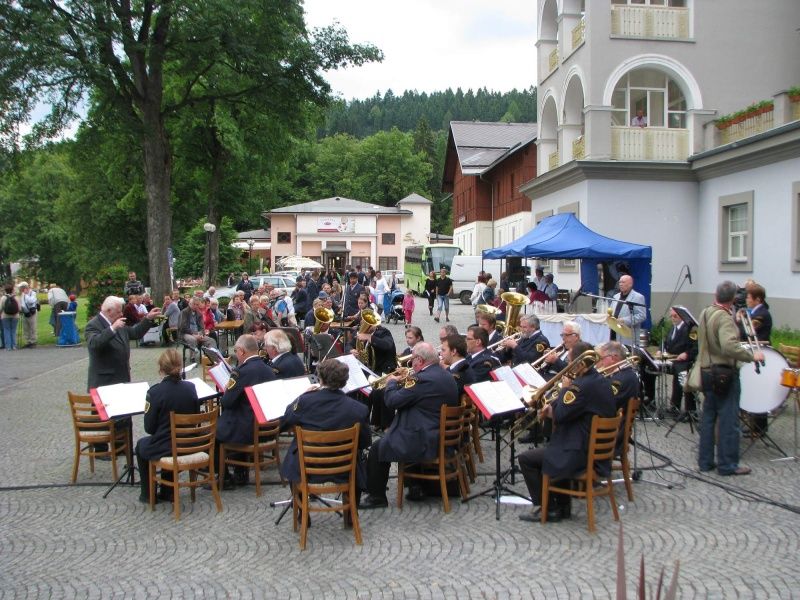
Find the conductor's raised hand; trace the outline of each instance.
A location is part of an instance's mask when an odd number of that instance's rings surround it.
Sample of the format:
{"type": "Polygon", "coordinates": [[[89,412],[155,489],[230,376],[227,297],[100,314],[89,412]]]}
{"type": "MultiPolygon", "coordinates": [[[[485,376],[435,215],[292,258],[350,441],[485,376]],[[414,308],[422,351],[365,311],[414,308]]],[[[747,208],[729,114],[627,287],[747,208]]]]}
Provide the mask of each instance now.
{"type": "Polygon", "coordinates": [[[126,326],[127,325],[127,321],[125,317],[121,317],[114,321],[114,322],[111,326],[112,331],[116,331],[121,328],[126,326]]]}

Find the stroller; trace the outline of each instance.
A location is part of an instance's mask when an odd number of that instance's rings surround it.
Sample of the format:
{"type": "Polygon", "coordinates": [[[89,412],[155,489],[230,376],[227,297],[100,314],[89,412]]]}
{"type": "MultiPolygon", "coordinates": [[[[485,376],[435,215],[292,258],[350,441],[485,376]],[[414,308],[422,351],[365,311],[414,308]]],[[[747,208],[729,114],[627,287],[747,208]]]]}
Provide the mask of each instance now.
{"type": "Polygon", "coordinates": [[[404,293],[400,290],[395,290],[394,292],[390,292],[390,308],[386,314],[386,321],[390,322],[394,321],[394,323],[405,322],[405,317],[402,304],[403,304],[404,293]]]}

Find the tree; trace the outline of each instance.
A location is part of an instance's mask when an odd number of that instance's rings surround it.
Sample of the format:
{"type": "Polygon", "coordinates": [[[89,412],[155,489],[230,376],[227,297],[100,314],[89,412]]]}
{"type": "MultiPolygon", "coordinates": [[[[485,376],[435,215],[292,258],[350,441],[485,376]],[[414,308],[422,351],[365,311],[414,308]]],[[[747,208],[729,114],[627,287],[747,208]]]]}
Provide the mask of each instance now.
{"type": "MultiPolygon", "coordinates": [[[[183,238],[182,242],[177,247],[175,253],[175,276],[183,278],[197,277],[203,271],[208,249],[206,243],[206,233],[203,228],[205,219],[199,219],[183,238]]],[[[237,272],[241,270],[240,258],[242,251],[232,246],[237,237],[231,218],[225,217],[221,220],[221,225],[218,231],[218,236],[220,240],[219,255],[220,270],[225,273],[232,272],[237,272]]],[[[212,280],[212,286],[216,280],[212,280]]]]}
{"type": "Polygon", "coordinates": [[[16,132],[40,101],[50,102],[51,113],[34,128],[34,140],[50,136],[74,118],[77,109],[91,91],[123,117],[120,123],[136,133],[142,152],[144,186],[147,198],[147,250],[151,283],[157,298],[171,289],[166,250],[171,241],[172,209],[170,201],[173,159],[167,120],[189,107],[218,100],[274,106],[287,116],[304,104],[325,106],[331,89],[321,75],[326,70],[383,58],[374,46],[351,46],[343,29],[331,27],[317,31],[312,39],[306,32],[301,3],[296,0],[141,0],[133,4],[128,0],[24,0],[0,3],[0,104],[4,109],[0,119],[0,134],[6,142],[17,143],[16,132]],[[222,86],[208,85],[227,75],[222,86]]]}

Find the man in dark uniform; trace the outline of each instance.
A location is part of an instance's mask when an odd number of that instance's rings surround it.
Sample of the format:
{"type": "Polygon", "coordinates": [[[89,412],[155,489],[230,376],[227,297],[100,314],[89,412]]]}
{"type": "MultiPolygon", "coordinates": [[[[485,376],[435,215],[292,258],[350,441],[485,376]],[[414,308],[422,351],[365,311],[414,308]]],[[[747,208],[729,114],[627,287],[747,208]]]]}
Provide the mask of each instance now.
{"type": "MultiPolygon", "coordinates": [[[[159,357],[158,364],[163,380],[150,388],[147,393],[144,416],[144,430],[150,435],[139,439],[135,449],[140,476],[141,488],[139,502],[149,502],[149,463],[170,455],[172,450],[170,413],[185,414],[194,414],[199,412],[199,403],[195,386],[190,382],[181,379],[182,363],[181,357],[175,349],[168,349],[159,357]]],[[[159,494],[160,499],[171,500],[172,490],[163,486],[159,494]]],[[[161,473],[165,480],[172,473],[161,473]]]]}
{"type": "MultiPolygon", "coordinates": [[[[494,315],[481,312],[478,312],[476,320],[477,320],[477,325],[486,331],[488,338],[486,346],[487,347],[500,341],[503,337],[496,327],[496,319],[494,315]]],[[[502,349],[495,347],[492,353],[498,353],[498,359],[502,361],[502,349]]]]}
{"type": "MultiPolygon", "coordinates": [[[[629,404],[631,399],[639,397],[640,385],[638,371],[629,364],[623,363],[607,376],[610,381],[615,402],[616,410],[623,410],[623,423],[628,411],[629,404]]],[[[622,361],[626,358],[627,352],[622,344],[614,341],[603,344],[598,351],[599,359],[595,368],[607,368],[622,361]]],[[[616,455],[621,452],[624,438],[624,429],[621,424],[617,440],[616,455]]]]}
{"type": "Polygon", "coordinates": [[[345,320],[347,320],[357,315],[360,311],[357,300],[360,294],[365,291],[364,286],[358,283],[358,276],[356,272],[351,272],[348,277],[350,283],[346,285],[343,291],[343,316],[345,320]]]}
{"type": "Polygon", "coordinates": [[[466,343],[463,337],[457,334],[450,334],[442,341],[441,352],[441,366],[447,369],[454,377],[458,386],[459,398],[464,394],[464,385],[469,385],[473,383],[472,378],[473,374],[469,368],[469,363],[466,358],[466,343]]]}
{"type": "Polygon", "coordinates": [[[504,342],[505,356],[501,358],[501,362],[511,361],[513,367],[525,363],[531,363],[538,359],[548,350],[550,345],[548,340],[540,330],[540,323],[538,317],[534,315],[525,315],[520,318],[519,328],[522,335],[518,340],[510,339],[504,342]]]}
{"type": "Polygon", "coordinates": [[[467,358],[469,365],[469,378],[472,384],[491,380],[490,371],[499,367],[500,363],[496,356],[486,348],[488,341],[488,336],[486,331],[482,328],[478,326],[472,326],[468,328],[465,339],[468,354],[467,358]]]}
{"type": "MultiPolygon", "coordinates": [[[[222,412],[217,424],[216,449],[217,462],[219,460],[219,443],[250,444],[253,439],[254,414],[244,388],[276,379],[273,370],[259,357],[257,340],[254,335],[244,334],[237,339],[233,351],[238,361],[238,365],[232,372],[225,392],[220,401],[222,412]]],[[[236,485],[247,485],[249,474],[244,467],[237,467],[235,478],[231,478],[226,468],[218,463],[217,475],[225,478],[224,485],[225,490],[236,485]]]]}
{"type": "Polygon", "coordinates": [[[303,362],[296,354],[292,353],[292,347],[291,342],[285,332],[280,329],[274,329],[267,332],[264,337],[264,348],[268,357],[267,365],[271,367],[277,379],[285,379],[302,376],[306,374],[303,362]]]}
{"type": "Polygon", "coordinates": [[[670,316],[673,325],[664,341],[664,348],[666,352],[675,356],[672,363],[673,373],[671,404],[676,413],[680,413],[681,403],[681,398],[685,397],[685,411],[692,412],[696,409],[694,394],[684,391],[679,378],[680,374],[689,371],[697,355],[697,334],[696,329],[691,323],[685,323],[676,310],[671,307],[670,316]]]}
{"type": "MultiPolygon", "coordinates": [[[[293,403],[288,406],[282,419],[281,426],[283,431],[295,426],[314,431],[330,431],[349,428],[358,423],[360,424],[359,441],[359,449],[364,450],[371,445],[371,436],[368,421],[368,408],[340,391],[346,385],[348,378],[348,366],[334,359],[326,359],[317,366],[317,374],[320,380],[321,389],[304,393],[293,403]]],[[[281,475],[292,484],[296,484],[300,479],[299,457],[296,439],[293,439],[280,466],[281,475]]],[[[365,482],[365,466],[362,461],[357,469],[358,488],[363,489],[365,482]]]]}
{"type": "Polygon", "coordinates": [[[566,321],[563,325],[562,332],[560,336],[564,349],[561,354],[550,354],[544,359],[543,372],[544,379],[549,379],[565,368],[569,362],[568,357],[572,348],[577,344],[582,342],[580,335],[581,333],[580,325],[574,321],[566,321]]]}
{"type": "MultiPolygon", "coordinates": [[[[557,400],[540,409],[539,419],[552,418],[555,426],[548,447],[536,448],[521,453],[518,458],[520,467],[534,506],[532,511],[520,515],[521,521],[539,521],[542,496],[542,479],[544,472],[553,479],[566,479],[577,474],[585,468],[592,420],[593,416],[613,417],[616,411],[610,382],[592,367],[577,365],[575,380],[564,378],[562,382],[563,387],[557,400]]],[[[563,518],[569,518],[571,511],[570,496],[552,494],[547,517],[549,521],[557,521],[563,518]]],[[[591,349],[590,345],[582,342],[574,345],[569,358],[574,359],[584,352],[591,349]]],[[[610,473],[610,465],[605,465],[605,474],[610,473]]]]}
{"type": "Polygon", "coordinates": [[[384,507],[388,505],[386,490],[391,462],[415,462],[429,460],[437,456],[439,439],[439,418],[441,405],[458,406],[459,402],[457,385],[453,377],[438,365],[438,352],[428,343],[422,342],[416,345],[412,354],[411,366],[415,372],[415,383],[409,387],[399,384],[397,375],[390,377],[386,387],[385,402],[390,409],[397,410],[396,416],[384,437],[374,443],[369,453],[367,468],[367,488],[369,493],[360,503],[359,508],[366,509],[384,507]]]}
{"type": "MultiPolygon", "coordinates": [[[[395,343],[390,331],[381,325],[371,326],[366,332],[357,333],[357,339],[366,344],[368,353],[373,359],[366,366],[379,375],[392,372],[397,368],[397,353],[395,343]]],[[[381,429],[386,429],[392,421],[394,416],[394,411],[386,406],[384,399],[385,393],[385,389],[374,389],[370,395],[368,401],[371,408],[371,423],[381,429]]],[[[357,350],[351,351],[358,356],[357,350]]]]}
{"type": "MultiPolygon", "coordinates": [[[[747,281],[745,288],[745,308],[737,310],[735,314],[740,332],[740,338],[743,342],[748,339],[744,328],[742,311],[747,311],[750,316],[756,339],[764,344],[769,345],[773,326],[769,306],[765,300],[766,292],[764,287],[752,281],[747,281]]],[[[750,419],[753,434],[757,436],[766,433],[768,429],[768,419],[766,414],[754,414],[750,419]]]]}

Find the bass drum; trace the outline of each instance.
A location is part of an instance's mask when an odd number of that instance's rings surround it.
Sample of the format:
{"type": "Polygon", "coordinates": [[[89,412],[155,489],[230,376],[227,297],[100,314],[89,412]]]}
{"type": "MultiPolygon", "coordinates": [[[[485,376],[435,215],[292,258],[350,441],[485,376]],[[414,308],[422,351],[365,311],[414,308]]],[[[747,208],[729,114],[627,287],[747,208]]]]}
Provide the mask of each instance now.
{"type": "MultiPolygon", "coordinates": [[[[760,366],[760,373],[756,373],[753,363],[745,363],[741,368],[739,373],[741,385],[740,408],[746,412],[758,414],[774,411],[784,403],[788,396],[789,390],[781,385],[783,371],[789,367],[788,360],[778,351],[769,347],[761,347],[765,357],[765,365],[760,366]]],[[[747,344],[742,345],[749,348],[747,344]]]]}

